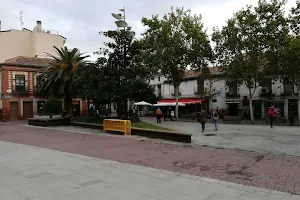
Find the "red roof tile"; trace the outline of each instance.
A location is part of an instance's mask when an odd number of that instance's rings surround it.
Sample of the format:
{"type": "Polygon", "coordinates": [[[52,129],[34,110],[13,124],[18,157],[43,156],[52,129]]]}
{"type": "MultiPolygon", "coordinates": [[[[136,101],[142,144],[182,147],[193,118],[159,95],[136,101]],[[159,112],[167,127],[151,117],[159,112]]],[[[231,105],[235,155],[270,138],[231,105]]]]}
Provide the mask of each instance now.
{"type": "Polygon", "coordinates": [[[20,66],[31,67],[46,67],[50,65],[53,60],[51,59],[46,58],[30,57],[23,56],[19,56],[14,58],[8,59],[2,63],[0,63],[0,65],[20,66]]]}

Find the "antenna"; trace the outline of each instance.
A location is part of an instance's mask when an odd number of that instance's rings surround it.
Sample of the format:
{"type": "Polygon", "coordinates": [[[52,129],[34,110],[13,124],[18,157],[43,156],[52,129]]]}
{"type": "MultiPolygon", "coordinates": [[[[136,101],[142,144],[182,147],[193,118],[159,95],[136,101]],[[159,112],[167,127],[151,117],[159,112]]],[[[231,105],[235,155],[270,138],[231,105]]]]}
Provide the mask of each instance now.
{"type": "Polygon", "coordinates": [[[22,30],[24,26],[23,17],[23,11],[21,11],[20,10],[19,15],[18,17],[20,24],[22,30]]]}

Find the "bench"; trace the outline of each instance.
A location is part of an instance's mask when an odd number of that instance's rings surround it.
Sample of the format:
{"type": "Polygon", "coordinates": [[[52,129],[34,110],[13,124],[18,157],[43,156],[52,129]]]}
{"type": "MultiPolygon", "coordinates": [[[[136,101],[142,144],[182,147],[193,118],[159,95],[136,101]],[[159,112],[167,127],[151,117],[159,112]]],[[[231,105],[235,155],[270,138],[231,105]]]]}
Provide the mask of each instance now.
{"type": "MultiPolygon", "coordinates": [[[[284,117],[275,117],[274,122],[275,123],[285,123],[283,124],[287,123],[287,119],[284,117]]],[[[269,124],[270,122],[270,117],[266,116],[265,119],[266,124],[269,124]]]]}
{"type": "Polygon", "coordinates": [[[187,114],[180,114],[180,120],[182,121],[184,119],[189,120],[193,120],[193,122],[196,118],[196,113],[191,113],[187,114]]]}
{"type": "Polygon", "coordinates": [[[241,122],[241,117],[239,116],[224,116],[223,120],[224,122],[231,121],[235,121],[239,123],[241,122]]]}
{"type": "Polygon", "coordinates": [[[109,119],[104,119],[103,128],[104,132],[108,131],[112,131],[121,132],[125,135],[131,135],[131,121],[129,120],[110,119],[109,119]]]}

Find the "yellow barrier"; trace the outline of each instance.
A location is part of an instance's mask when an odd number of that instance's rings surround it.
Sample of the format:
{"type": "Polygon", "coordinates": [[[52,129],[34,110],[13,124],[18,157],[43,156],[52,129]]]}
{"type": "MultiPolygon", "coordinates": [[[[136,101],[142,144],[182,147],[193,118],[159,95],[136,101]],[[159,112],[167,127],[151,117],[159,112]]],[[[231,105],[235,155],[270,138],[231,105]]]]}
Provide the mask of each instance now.
{"type": "Polygon", "coordinates": [[[131,135],[131,122],[130,120],[126,120],[110,119],[104,119],[104,126],[103,128],[105,132],[108,131],[114,131],[123,132],[125,136],[126,135],[131,135]]]}

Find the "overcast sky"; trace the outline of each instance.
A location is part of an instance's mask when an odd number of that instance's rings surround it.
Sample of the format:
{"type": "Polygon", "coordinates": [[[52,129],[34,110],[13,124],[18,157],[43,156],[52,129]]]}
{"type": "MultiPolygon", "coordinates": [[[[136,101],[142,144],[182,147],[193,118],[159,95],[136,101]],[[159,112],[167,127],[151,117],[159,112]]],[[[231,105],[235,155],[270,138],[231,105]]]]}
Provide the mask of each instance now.
{"type": "MultiPolygon", "coordinates": [[[[144,29],[141,23],[141,17],[150,17],[154,14],[158,14],[161,16],[169,11],[171,6],[178,7],[183,7],[186,9],[191,9],[193,13],[202,15],[202,21],[209,34],[212,32],[212,27],[225,25],[227,19],[231,18],[233,13],[247,5],[257,5],[258,0],[166,0],[112,0],[108,1],[100,0],[10,0],[2,0],[0,8],[0,19],[2,22],[2,30],[9,29],[21,29],[19,17],[22,10],[23,16],[24,27],[33,30],[37,20],[42,21],[42,28],[55,30],[68,39],[66,45],[70,48],[77,47],[82,52],[92,53],[102,46],[104,40],[103,36],[99,36],[99,31],[113,30],[115,27],[114,19],[110,13],[118,13],[118,8],[126,7],[126,20],[133,29],[139,35],[144,29]]],[[[286,10],[295,5],[296,0],[287,0],[286,10]]],[[[92,59],[96,58],[94,55],[92,59]]]]}

